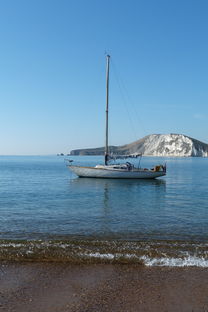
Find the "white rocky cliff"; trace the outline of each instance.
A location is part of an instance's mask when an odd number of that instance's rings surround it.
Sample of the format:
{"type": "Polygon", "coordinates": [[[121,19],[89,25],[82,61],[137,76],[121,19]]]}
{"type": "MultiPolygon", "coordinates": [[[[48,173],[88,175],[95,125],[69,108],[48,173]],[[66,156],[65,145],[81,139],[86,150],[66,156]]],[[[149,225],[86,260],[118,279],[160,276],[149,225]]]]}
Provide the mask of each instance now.
{"type": "Polygon", "coordinates": [[[175,134],[159,135],[151,135],[147,136],[144,142],[144,150],[143,155],[163,156],[196,157],[208,157],[208,145],[184,135],[180,134],[175,134]]]}
{"type": "MultiPolygon", "coordinates": [[[[145,156],[149,156],[182,157],[208,157],[208,144],[204,143],[192,138],[182,134],[152,134],[132,143],[121,146],[110,146],[110,152],[114,154],[128,154],[141,153],[145,156]]],[[[95,148],[83,149],[75,150],[71,151],[71,155],[104,155],[104,148],[102,147],[100,148],[95,148]]]]}

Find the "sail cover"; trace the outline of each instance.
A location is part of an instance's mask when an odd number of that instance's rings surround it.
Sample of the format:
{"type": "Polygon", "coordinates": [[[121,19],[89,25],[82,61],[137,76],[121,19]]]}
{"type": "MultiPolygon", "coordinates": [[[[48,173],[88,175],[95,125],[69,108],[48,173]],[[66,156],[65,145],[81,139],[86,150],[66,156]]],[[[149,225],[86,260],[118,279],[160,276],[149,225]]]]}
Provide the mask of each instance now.
{"type": "Polygon", "coordinates": [[[108,160],[113,160],[122,159],[133,158],[137,158],[142,156],[141,152],[140,154],[136,154],[122,155],[114,155],[112,154],[108,155],[108,160]]]}

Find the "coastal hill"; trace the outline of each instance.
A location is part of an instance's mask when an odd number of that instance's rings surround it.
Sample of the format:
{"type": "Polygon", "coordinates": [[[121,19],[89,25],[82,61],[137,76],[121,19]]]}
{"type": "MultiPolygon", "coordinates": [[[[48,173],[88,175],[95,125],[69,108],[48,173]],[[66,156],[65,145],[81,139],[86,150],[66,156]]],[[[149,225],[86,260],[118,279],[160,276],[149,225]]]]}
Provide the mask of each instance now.
{"type": "MultiPolygon", "coordinates": [[[[208,157],[208,144],[204,143],[192,138],[185,135],[179,134],[154,134],[146,136],[132,143],[121,146],[109,146],[110,153],[115,155],[142,154],[145,156],[169,156],[176,157],[174,156],[183,157],[208,157]]],[[[70,155],[104,155],[104,147],[99,148],[93,148],[72,150],[70,155]]]]}

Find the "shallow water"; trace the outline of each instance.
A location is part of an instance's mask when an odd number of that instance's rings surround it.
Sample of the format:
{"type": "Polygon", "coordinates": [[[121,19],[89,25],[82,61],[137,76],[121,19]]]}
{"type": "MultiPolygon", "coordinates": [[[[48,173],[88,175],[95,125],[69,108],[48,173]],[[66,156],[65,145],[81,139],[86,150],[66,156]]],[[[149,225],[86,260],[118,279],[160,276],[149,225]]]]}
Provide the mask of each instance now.
{"type": "MultiPolygon", "coordinates": [[[[112,261],[139,262],[149,265],[189,265],[208,266],[208,194],[207,190],[208,180],[208,158],[157,158],[143,157],[141,165],[145,167],[151,167],[158,163],[167,163],[167,176],[154,180],[130,180],[84,179],[78,178],[69,171],[63,157],[51,156],[0,156],[0,259],[33,260],[39,260],[43,259],[53,261],[112,261]]],[[[102,157],[74,157],[75,162],[84,165],[94,165],[102,162],[102,157]]]]}

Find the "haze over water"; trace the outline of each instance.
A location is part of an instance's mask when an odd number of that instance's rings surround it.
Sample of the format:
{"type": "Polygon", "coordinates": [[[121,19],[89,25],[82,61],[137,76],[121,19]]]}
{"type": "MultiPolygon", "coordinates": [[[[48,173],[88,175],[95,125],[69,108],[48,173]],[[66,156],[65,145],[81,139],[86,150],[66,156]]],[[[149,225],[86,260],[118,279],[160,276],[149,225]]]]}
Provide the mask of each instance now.
{"type": "MultiPolygon", "coordinates": [[[[207,190],[208,180],[208,158],[157,158],[143,157],[141,167],[150,167],[157,163],[167,163],[167,176],[154,180],[133,180],[84,179],[78,178],[69,171],[63,157],[51,156],[0,156],[1,173],[0,190],[0,242],[1,246],[0,259],[28,260],[27,259],[39,260],[43,258],[53,260],[61,259],[68,261],[124,261],[143,262],[147,265],[191,265],[208,266],[208,194],[207,190]]],[[[102,157],[73,157],[78,164],[93,165],[104,162],[102,157]]]]}

